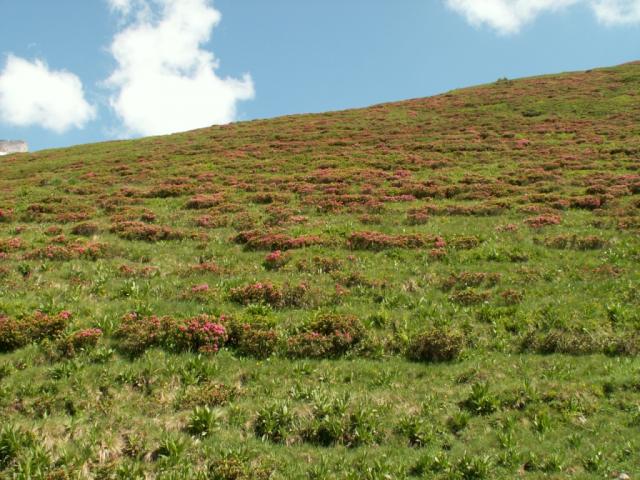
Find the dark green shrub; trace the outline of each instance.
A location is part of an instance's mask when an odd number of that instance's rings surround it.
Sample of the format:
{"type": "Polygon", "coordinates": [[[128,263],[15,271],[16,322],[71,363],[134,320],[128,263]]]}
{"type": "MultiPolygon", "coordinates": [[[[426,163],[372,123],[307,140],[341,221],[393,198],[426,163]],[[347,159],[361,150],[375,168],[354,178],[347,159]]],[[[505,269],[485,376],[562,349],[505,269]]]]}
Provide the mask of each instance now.
{"type": "Polygon", "coordinates": [[[262,359],[270,357],[276,350],[280,343],[280,336],[277,331],[266,324],[258,323],[252,323],[237,321],[230,321],[225,324],[229,332],[229,336],[228,345],[232,347],[239,355],[262,359]]]}
{"type": "Polygon", "coordinates": [[[365,339],[365,328],[357,317],[346,315],[327,314],[320,316],[308,325],[303,332],[292,336],[288,338],[286,347],[288,356],[299,358],[333,358],[342,356],[359,345],[365,339]]]}
{"type": "Polygon", "coordinates": [[[554,329],[547,332],[532,331],[525,336],[522,342],[522,349],[544,354],[549,354],[558,353],[576,355],[585,355],[602,352],[606,343],[605,339],[602,335],[583,331],[574,331],[568,330],[554,329]]]}
{"type": "Polygon", "coordinates": [[[121,324],[118,329],[114,332],[114,336],[119,340],[118,345],[118,349],[125,353],[132,355],[137,355],[142,353],[149,348],[160,346],[166,343],[169,332],[175,328],[175,320],[169,317],[159,317],[155,316],[145,317],[139,315],[135,313],[131,313],[124,316],[121,324]]]}
{"type": "Polygon", "coordinates": [[[477,305],[488,301],[491,296],[491,292],[487,291],[479,291],[472,288],[468,288],[454,293],[448,299],[453,303],[465,306],[477,305]]]}
{"type": "Polygon", "coordinates": [[[465,344],[465,338],[463,334],[456,330],[448,328],[437,327],[429,330],[415,337],[411,340],[407,349],[407,356],[412,360],[416,361],[437,362],[450,361],[458,359],[462,354],[465,344]]]}
{"type": "Polygon", "coordinates": [[[96,223],[87,222],[85,223],[81,223],[76,225],[71,229],[71,233],[75,235],[81,236],[85,236],[89,237],[95,234],[99,231],[99,227],[96,223]]]}

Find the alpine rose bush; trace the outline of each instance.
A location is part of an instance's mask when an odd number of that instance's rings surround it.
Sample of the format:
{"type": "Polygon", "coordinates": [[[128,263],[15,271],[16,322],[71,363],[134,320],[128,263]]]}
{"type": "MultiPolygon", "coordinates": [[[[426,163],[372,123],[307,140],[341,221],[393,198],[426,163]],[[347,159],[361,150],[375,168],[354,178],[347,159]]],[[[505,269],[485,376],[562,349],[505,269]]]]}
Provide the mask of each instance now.
{"type": "Polygon", "coordinates": [[[12,221],[13,219],[13,210],[7,209],[1,209],[0,207],[0,223],[5,222],[7,223],[12,221]]]}
{"type": "Polygon", "coordinates": [[[320,316],[314,321],[301,333],[289,337],[287,341],[287,353],[290,357],[299,358],[333,358],[342,356],[360,344],[365,339],[365,328],[358,318],[350,315],[341,315],[329,314],[320,316]]]}
{"type": "Polygon", "coordinates": [[[258,282],[256,283],[231,289],[228,297],[234,302],[242,305],[259,304],[266,304],[275,308],[296,307],[302,307],[309,301],[309,289],[306,284],[302,283],[296,286],[288,286],[282,287],[267,283],[258,282]]]}
{"type": "Polygon", "coordinates": [[[102,330],[99,328],[88,328],[73,333],[67,336],[59,345],[59,349],[64,356],[68,357],[72,357],[76,355],[77,352],[90,350],[95,347],[103,334],[102,330]]]}
{"type": "Polygon", "coordinates": [[[47,339],[52,339],[60,335],[66,327],[71,316],[70,312],[66,311],[61,312],[56,315],[50,315],[37,311],[30,316],[20,319],[16,319],[0,315],[0,352],[8,352],[22,347],[32,342],[37,342],[47,339]]]}
{"type": "Polygon", "coordinates": [[[122,351],[128,354],[135,355],[142,353],[149,348],[161,346],[166,343],[168,333],[175,328],[175,320],[169,317],[159,317],[155,316],[143,317],[136,313],[128,313],[122,319],[121,324],[114,334],[117,339],[119,339],[118,348],[122,351]]]}
{"type": "Polygon", "coordinates": [[[202,315],[184,320],[178,320],[167,316],[163,317],[152,316],[143,317],[135,313],[131,313],[124,316],[120,327],[116,330],[115,335],[120,341],[118,348],[124,352],[133,355],[141,354],[149,348],[158,347],[177,352],[188,351],[207,353],[215,353],[227,342],[227,332],[223,324],[227,319],[223,316],[217,318],[207,315],[202,315]]]}
{"type": "Polygon", "coordinates": [[[217,353],[219,349],[227,341],[227,333],[226,329],[222,324],[224,317],[221,317],[219,321],[214,317],[207,315],[201,315],[188,320],[183,325],[178,325],[170,340],[174,343],[175,348],[180,351],[195,351],[205,353],[217,353]]]}
{"type": "Polygon", "coordinates": [[[278,270],[283,267],[288,263],[290,259],[289,255],[285,254],[280,250],[276,250],[266,256],[263,262],[263,266],[268,270],[278,270]]]}
{"type": "Polygon", "coordinates": [[[462,333],[452,329],[444,328],[433,328],[413,338],[408,347],[407,351],[407,355],[412,361],[435,362],[451,361],[459,358],[464,348],[465,343],[465,339],[462,333]]]}
{"type": "Polygon", "coordinates": [[[251,357],[261,359],[267,358],[275,352],[280,343],[280,337],[277,331],[269,326],[258,323],[251,323],[235,321],[230,321],[225,324],[229,332],[228,345],[234,348],[237,354],[251,357]]]}

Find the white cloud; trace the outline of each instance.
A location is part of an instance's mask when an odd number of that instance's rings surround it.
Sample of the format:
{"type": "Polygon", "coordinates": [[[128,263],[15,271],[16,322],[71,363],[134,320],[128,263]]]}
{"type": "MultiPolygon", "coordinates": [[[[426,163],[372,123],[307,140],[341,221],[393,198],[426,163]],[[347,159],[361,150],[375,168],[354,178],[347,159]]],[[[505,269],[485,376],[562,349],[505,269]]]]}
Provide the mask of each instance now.
{"type": "Polygon", "coordinates": [[[592,8],[601,22],[609,26],[640,23],[640,0],[592,0],[592,8]]]}
{"type": "Polygon", "coordinates": [[[187,130],[215,124],[228,123],[236,118],[236,102],[253,98],[254,90],[252,78],[248,74],[239,79],[218,77],[216,70],[219,65],[213,54],[201,48],[210,38],[211,32],[221,19],[220,13],[210,5],[209,0],[109,0],[112,6],[124,15],[127,22],[123,30],[114,37],[110,50],[118,65],[106,83],[116,90],[110,100],[111,106],[122,120],[129,134],[155,135],[187,130]]]}
{"type": "Polygon", "coordinates": [[[52,71],[42,60],[29,61],[13,55],[8,55],[4,70],[0,74],[0,118],[7,124],[23,127],[36,125],[62,134],[71,128],[81,128],[89,121],[95,117],[95,109],[85,99],[82,83],[76,75],[65,71],[52,71]]]}
{"type": "Polygon", "coordinates": [[[453,10],[463,15],[473,25],[487,25],[502,34],[513,34],[519,32],[523,26],[533,21],[541,14],[555,12],[577,4],[581,4],[590,7],[600,22],[608,26],[640,23],[640,0],[446,0],[446,4],[453,10]]]}
{"type": "Polygon", "coordinates": [[[120,11],[125,13],[129,12],[132,4],[132,0],[108,0],[110,7],[114,10],[120,11]]]}

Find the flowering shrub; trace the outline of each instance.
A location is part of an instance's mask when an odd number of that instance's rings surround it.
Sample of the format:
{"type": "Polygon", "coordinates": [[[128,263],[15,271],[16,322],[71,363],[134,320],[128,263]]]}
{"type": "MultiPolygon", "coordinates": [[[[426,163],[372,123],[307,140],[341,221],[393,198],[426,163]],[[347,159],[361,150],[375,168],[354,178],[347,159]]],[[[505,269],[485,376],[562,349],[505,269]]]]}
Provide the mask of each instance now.
{"type": "Polygon", "coordinates": [[[458,359],[464,349],[465,339],[463,334],[456,330],[447,328],[433,328],[413,338],[408,347],[407,352],[407,356],[411,359],[417,361],[435,362],[450,361],[458,359]]]}
{"type": "Polygon", "coordinates": [[[208,302],[212,297],[214,293],[210,288],[207,283],[191,286],[180,298],[202,302],[208,302]]]}
{"type": "Polygon", "coordinates": [[[136,267],[123,264],[118,267],[119,273],[124,277],[129,277],[127,278],[136,277],[141,277],[145,278],[148,277],[152,277],[158,274],[159,270],[157,267],[152,266],[136,267]]]}
{"type": "Polygon", "coordinates": [[[201,315],[187,320],[177,320],[170,317],[159,317],[155,316],[143,317],[135,313],[131,313],[124,316],[121,324],[114,336],[120,340],[119,347],[122,351],[134,355],[139,354],[152,347],[160,347],[176,351],[194,351],[206,353],[215,353],[223,346],[227,339],[226,329],[223,325],[225,318],[221,317],[217,319],[208,315],[201,315]]]}
{"type": "Polygon", "coordinates": [[[330,273],[340,270],[344,267],[343,263],[340,259],[332,257],[326,257],[314,256],[310,261],[307,258],[299,260],[296,264],[296,268],[300,271],[330,273]]]}
{"type": "Polygon", "coordinates": [[[66,261],[79,258],[94,260],[107,256],[109,246],[106,243],[92,242],[86,243],[76,243],[64,246],[56,245],[50,245],[27,252],[24,256],[25,259],[38,259],[47,260],[66,261]]]}
{"type": "Polygon", "coordinates": [[[471,287],[476,287],[484,284],[488,286],[495,286],[500,281],[501,275],[498,273],[472,272],[459,272],[461,273],[451,275],[443,281],[440,286],[442,290],[448,291],[454,288],[459,289],[463,289],[471,287]]]}
{"type": "Polygon", "coordinates": [[[463,290],[453,293],[449,298],[451,302],[466,306],[474,305],[482,303],[487,301],[490,297],[492,293],[485,291],[478,291],[472,288],[467,289],[463,290]]]}
{"type": "Polygon", "coordinates": [[[171,333],[176,327],[176,321],[169,317],[159,317],[155,316],[143,317],[135,313],[129,313],[124,316],[118,329],[114,332],[114,336],[119,340],[118,348],[124,352],[133,355],[141,354],[149,348],[160,346],[166,344],[171,333]]]}
{"type": "Polygon", "coordinates": [[[522,342],[522,349],[539,353],[546,354],[560,353],[574,355],[586,355],[603,352],[607,344],[605,335],[582,331],[572,330],[554,329],[547,332],[532,331],[525,335],[522,342]]]}
{"type": "Polygon", "coordinates": [[[4,209],[0,208],[0,223],[8,223],[12,221],[13,219],[13,210],[9,209],[4,209]]]}
{"type": "Polygon", "coordinates": [[[234,239],[235,243],[243,244],[247,250],[289,250],[302,248],[313,245],[320,245],[324,243],[322,238],[314,235],[310,235],[294,237],[281,233],[266,233],[255,230],[240,232],[234,239]]]}
{"type": "Polygon", "coordinates": [[[63,230],[60,226],[54,225],[49,227],[44,231],[45,235],[50,236],[56,236],[61,234],[63,230]]]}
{"type": "Polygon", "coordinates": [[[285,266],[289,261],[291,257],[284,253],[280,250],[275,250],[277,251],[272,252],[266,256],[263,262],[263,266],[268,270],[277,270],[285,266]]]}
{"type": "Polygon", "coordinates": [[[250,323],[231,320],[225,324],[229,332],[228,345],[234,348],[237,353],[243,356],[248,356],[260,359],[267,358],[275,352],[280,343],[280,336],[276,330],[260,323],[250,323]]]}
{"type": "Polygon", "coordinates": [[[271,204],[276,202],[281,203],[286,203],[289,199],[288,195],[268,192],[262,192],[254,195],[251,199],[252,202],[258,204],[271,204]]]}
{"type": "Polygon", "coordinates": [[[412,210],[407,213],[406,220],[406,225],[423,225],[427,223],[431,217],[429,213],[423,211],[417,210],[412,210]]]}
{"type": "Polygon", "coordinates": [[[331,338],[316,332],[302,332],[302,333],[290,336],[287,340],[286,345],[286,352],[289,357],[298,358],[322,358],[329,357],[333,343],[331,338]]]}
{"type": "Polygon", "coordinates": [[[30,316],[20,319],[16,319],[4,316],[0,316],[0,352],[8,352],[24,346],[32,342],[38,342],[45,339],[52,339],[58,336],[66,327],[71,316],[70,312],[64,311],[56,315],[48,315],[37,311],[30,316]]]}
{"type": "Polygon", "coordinates": [[[479,246],[482,242],[480,238],[476,236],[454,236],[449,242],[452,248],[462,250],[466,250],[475,248],[479,246]]]}
{"type": "Polygon", "coordinates": [[[156,214],[151,210],[147,209],[143,209],[143,210],[139,217],[140,221],[142,221],[146,223],[154,223],[157,218],[156,214]]]}
{"type": "Polygon", "coordinates": [[[190,292],[194,293],[207,292],[210,290],[208,284],[200,284],[192,287],[191,286],[190,292]]]}
{"type": "Polygon", "coordinates": [[[180,231],[164,226],[156,226],[137,221],[126,221],[115,224],[111,228],[111,232],[116,234],[121,238],[129,240],[140,240],[150,242],[155,242],[163,240],[178,240],[184,238],[184,233],[180,231]]]}
{"type": "Polygon", "coordinates": [[[400,235],[389,235],[377,232],[354,232],[348,236],[348,246],[355,250],[367,250],[378,251],[390,248],[420,248],[430,246],[435,247],[435,242],[442,238],[431,235],[412,234],[400,235]]]}
{"type": "Polygon", "coordinates": [[[145,196],[149,198],[161,198],[178,197],[190,194],[192,193],[194,189],[192,185],[187,184],[183,183],[167,183],[159,185],[151,189],[145,196]]]}
{"type": "Polygon", "coordinates": [[[360,320],[353,316],[345,315],[334,315],[330,314],[320,316],[314,321],[301,333],[290,336],[287,340],[287,355],[296,358],[329,358],[342,356],[360,344],[365,339],[365,330],[360,320]]]}
{"type": "Polygon", "coordinates": [[[75,235],[84,236],[91,236],[97,233],[99,230],[98,224],[87,222],[85,223],[81,223],[76,225],[71,229],[71,233],[75,235]]]}
{"type": "Polygon", "coordinates": [[[280,307],[284,305],[284,296],[282,289],[270,283],[263,283],[259,282],[241,287],[233,288],[230,292],[230,299],[237,303],[245,305],[257,303],[264,303],[276,307],[280,307]]]}
{"type": "Polygon", "coordinates": [[[72,357],[79,351],[86,351],[96,346],[103,333],[101,329],[97,328],[89,328],[72,333],[62,340],[58,346],[58,348],[63,355],[68,357],[72,357]]]}
{"type": "MultiPolygon", "coordinates": [[[[178,351],[195,351],[205,353],[216,353],[222,345],[226,342],[227,338],[226,328],[213,317],[206,315],[201,315],[188,320],[183,324],[179,324],[169,340],[178,351]]],[[[223,321],[224,317],[219,320],[223,321]]]]}
{"type": "Polygon", "coordinates": [[[584,196],[582,197],[575,197],[570,200],[570,206],[573,208],[591,210],[593,210],[601,207],[603,202],[601,197],[595,196],[584,196]]]}
{"type": "Polygon", "coordinates": [[[197,195],[193,197],[186,203],[185,208],[190,209],[205,209],[213,207],[219,205],[224,199],[223,195],[217,194],[212,195],[197,195]]]}
{"type": "Polygon", "coordinates": [[[561,249],[590,250],[594,250],[603,248],[608,245],[608,242],[604,239],[598,236],[593,235],[581,237],[574,234],[575,235],[561,235],[545,239],[544,243],[547,247],[561,249]]]}
{"type": "Polygon", "coordinates": [[[302,283],[296,286],[291,286],[281,287],[268,283],[257,282],[257,283],[231,289],[229,297],[232,301],[243,305],[256,304],[266,304],[275,308],[294,307],[300,307],[305,305],[309,299],[309,290],[307,286],[302,283]]]}
{"type": "Polygon", "coordinates": [[[198,217],[195,222],[198,227],[205,228],[211,228],[209,229],[219,228],[227,226],[228,222],[228,218],[225,216],[203,215],[198,217]]]}
{"type": "Polygon", "coordinates": [[[546,215],[542,215],[526,219],[525,223],[532,228],[536,229],[551,225],[559,225],[561,222],[561,217],[557,215],[548,214],[546,215]]]}
{"type": "Polygon", "coordinates": [[[498,226],[494,229],[498,232],[515,232],[519,229],[518,225],[511,223],[507,224],[498,226]]]}
{"type": "Polygon", "coordinates": [[[62,224],[79,222],[87,220],[91,217],[91,212],[86,211],[84,212],[69,212],[61,213],[55,216],[55,221],[59,223],[64,223],[62,224]]]}
{"type": "Polygon", "coordinates": [[[520,303],[523,299],[523,293],[517,290],[513,289],[508,289],[504,291],[500,294],[503,301],[506,305],[515,305],[520,303]]]}
{"type": "Polygon", "coordinates": [[[383,223],[383,217],[380,215],[365,214],[358,217],[358,221],[364,225],[379,225],[383,223]]]}
{"type": "Polygon", "coordinates": [[[209,261],[209,262],[203,261],[195,265],[191,266],[191,270],[197,272],[204,272],[218,274],[222,273],[224,270],[223,268],[214,262],[209,261]]]}
{"type": "Polygon", "coordinates": [[[21,239],[17,237],[13,238],[5,239],[0,239],[0,253],[6,253],[23,248],[23,243],[21,239]]]}
{"type": "Polygon", "coordinates": [[[429,252],[429,258],[433,259],[434,260],[440,260],[446,257],[447,253],[445,249],[441,248],[436,248],[438,249],[431,249],[429,252]]]}

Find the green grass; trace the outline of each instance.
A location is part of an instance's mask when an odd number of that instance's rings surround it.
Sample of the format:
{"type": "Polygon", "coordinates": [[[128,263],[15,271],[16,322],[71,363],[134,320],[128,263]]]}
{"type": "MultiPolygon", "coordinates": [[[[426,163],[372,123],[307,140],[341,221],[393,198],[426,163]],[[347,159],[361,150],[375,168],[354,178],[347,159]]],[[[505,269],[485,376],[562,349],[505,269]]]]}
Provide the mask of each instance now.
{"type": "Polygon", "coordinates": [[[240,123],[173,135],[2,157],[0,176],[0,478],[382,479],[387,478],[605,478],[640,471],[637,453],[640,440],[640,268],[640,143],[639,64],[496,83],[433,97],[354,110],[240,123]],[[267,260],[276,247],[286,251],[267,260]]]}

